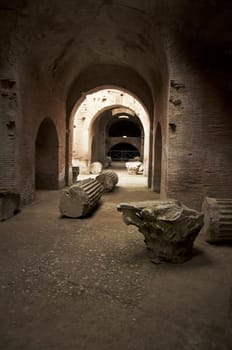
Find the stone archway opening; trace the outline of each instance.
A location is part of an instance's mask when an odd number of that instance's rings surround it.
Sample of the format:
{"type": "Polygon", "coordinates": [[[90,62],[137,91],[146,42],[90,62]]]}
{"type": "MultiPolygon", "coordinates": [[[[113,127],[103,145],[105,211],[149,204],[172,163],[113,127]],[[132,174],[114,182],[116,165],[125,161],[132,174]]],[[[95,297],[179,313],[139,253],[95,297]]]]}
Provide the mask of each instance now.
{"type": "Polygon", "coordinates": [[[54,124],[51,119],[47,118],[41,123],[38,131],[36,139],[35,150],[35,188],[42,190],[54,190],[58,189],[58,138],[56,128],[54,124]]]}
{"type": "Polygon", "coordinates": [[[93,92],[91,91],[86,95],[84,100],[76,107],[72,117],[73,121],[73,137],[72,160],[73,166],[79,166],[81,173],[87,173],[87,169],[92,161],[101,161],[104,165],[104,159],[115,151],[114,146],[118,144],[128,144],[129,149],[121,148],[121,154],[130,151],[129,157],[125,157],[126,153],[120,158],[124,162],[136,156],[140,157],[144,164],[144,176],[148,175],[149,158],[150,126],[150,121],[147,110],[139,100],[126,91],[110,87],[106,88],[105,87],[93,92]]]}
{"type": "MultiPolygon", "coordinates": [[[[111,157],[112,162],[117,161],[125,162],[126,161],[131,160],[135,157],[139,157],[142,162],[144,158],[144,132],[142,124],[136,114],[131,110],[123,108],[113,108],[105,111],[96,118],[92,126],[93,130],[93,137],[91,159],[93,162],[100,159],[104,162],[104,157],[111,157]],[[121,152],[117,146],[119,145],[127,145],[127,147],[122,147],[121,152]],[[104,131],[104,135],[100,134],[104,131]]],[[[121,164],[120,168],[124,166],[121,164]]]]}
{"type": "Polygon", "coordinates": [[[136,147],[129,143],[119,143],[111,147],[107,154],[107,156],[111,157],[112,161],[115,162],[126,162],[130,160],[136,158],[134,157],[139,157],[140,159],[140,153],[138,149],[136,147]]]}
{"type": "Polygon", "coordinates": [[[135,121],[128,120],[129,118],[128,116],[120,115],[119,114],[119,119],[112,124],[109,129],[108,136],[111,137],[139,137],[141,136],[141,132],[140,128],[136,123],[135,121]]]}

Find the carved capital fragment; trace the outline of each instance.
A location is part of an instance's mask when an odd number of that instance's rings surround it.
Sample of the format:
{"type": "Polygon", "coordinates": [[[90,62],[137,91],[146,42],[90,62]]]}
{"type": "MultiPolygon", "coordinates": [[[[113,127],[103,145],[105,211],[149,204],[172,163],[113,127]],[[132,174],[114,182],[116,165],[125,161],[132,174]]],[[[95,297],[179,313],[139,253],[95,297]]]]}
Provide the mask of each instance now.
{"type": "Polygon", "coordinates": [[[123,220],[128,225],[135,225],[144,236],[145,238],[145,243],[149,251],[149,254],[151,258],[158,262],[163,260],[175,263],[181,263],[191,258],[193,244],[195,239],[203,226],[203,214],[187,207],[178,201],[174,200],[166,200],[164,201],[158,200],[152,201],[135,202],[125,203],[121,203],[117,206],[117,210],[123,213],[123,220]]]}

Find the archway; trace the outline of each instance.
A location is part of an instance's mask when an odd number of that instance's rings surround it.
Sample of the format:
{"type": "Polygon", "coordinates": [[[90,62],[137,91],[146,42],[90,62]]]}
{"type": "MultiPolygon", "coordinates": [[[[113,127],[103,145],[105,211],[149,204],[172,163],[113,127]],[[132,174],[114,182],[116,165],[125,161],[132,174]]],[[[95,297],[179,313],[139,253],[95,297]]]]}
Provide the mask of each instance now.
{"type": "Polygon", "coordinates": [[[138,99],[122,89],[109,87],[100,88],[87,94],[85,99],[73,112],[71,119],[73,122],[73,143],[72,156],[73,164],[77,165],[85,171],[87,164],[92,161],[99,161],[104,162],[104,158],[111,147],[118,143],[124,142],[124,137],[127,143],[134,145],[139,151],[141,158],[144,163],[144,175],[147,176],[148,172],[149,149],[150,135],[150,121],[148,113],[146,109],[138,99]],[[118,131],[120,136],[109,136],[109,129],[115,122],[119,122],[118,127],[113,129],[118,131]],[[130,135],[132,128],[133,125],[134,132],[130,135]],[[130,123],[128,124],[126,120],[127,116],[130,123]],[[125,132],[122,133],[123,128],[125,132]]]}
{"type": "Polygon", "coordinates": [[[111,124],[108,134],[109,137],[124,137],[122,136],[131,137],[140,137],[141,135],[141,131],[137,124],[134,122],[127,120],[122,120],[120,119],[111,124]]]}
{"type": "Polygon", "coordinates": [[[110,149],[107,154],[107,155],[111,157],[112,161],[127,161],[134,158],[135,157],[140,157],[140,153],[138,149],[134,146],[132,144],[126,143],[119,143],[110,148],[110,149]]]}
{"type": "MultiPolygon", "coordinates": [[[[108,153],[112,147],[118,144],[126,144],[132,145],[139,151],[141,158],[142,162],[144,158],[144,133],[143,126],[141,122],[136,113],[132,111],[126,115],[121,111],[125,108],[110,108],[101,113],[94,121],[91,128],[93,137],[92,142],[91,161],[102,161],[104,164],[104,160],[110,155],[108,153]]],[[[119,158],[122,160],[124,159],[123,153],[124,153],[130,150],[130,146],[129,148],[124,150],[119,158]]],[[[129,158],[133,158],[133,153],[132,151],[129,158]]],[[[137,151],[136,154],[137,157],[137,151]]]]}
{"type": "Polygon", "coordinates": [[[36,189],[52,190],[58,189],[58,138],[56,129],[54,124],[51,119],[47,118],[41,123],[38,131],[36,140],[35,169],[35,185],[36,189]]]}
{"type": "Polygon", "coordinates": [[[155,158],[154,177],[154,191],[159,192],[160,192],[161,184],[161,176],[162,152],[162,135],[160,123],[159,122],[156,129],[155,142],[155,158]]]}

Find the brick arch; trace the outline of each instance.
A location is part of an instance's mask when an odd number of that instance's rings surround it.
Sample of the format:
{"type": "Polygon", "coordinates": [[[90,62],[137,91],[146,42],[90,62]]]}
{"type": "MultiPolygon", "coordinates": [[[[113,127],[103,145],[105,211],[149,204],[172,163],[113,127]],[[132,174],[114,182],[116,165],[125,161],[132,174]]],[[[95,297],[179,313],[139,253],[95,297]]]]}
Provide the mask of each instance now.
{"type": "Polygon", "coordinates": [[[53,190],[58,189],[58,147],[59,145],[57,131],[55,126],[53,122],[50,118],[45,118],[40,125],[37,134],[35,145],[35,185],[36,189],[53,190]]]}
{"type": "MultiPolygon", "coordinates": [[[[144,168],[145,170],[144,175],[148,175],[148,168],[150,133],[150,118],[148,112],[142,103],[134,96],[130,92],[109,86],[107,88],[104,86],[94,91],[97,92],[103,92],[103,95],[111,91],[113,98],[103,102],[102,106],[95,105],[95,101],[90,104],[94,111],[82,110],[79,104],[79,108],[80,113],[77,119],[74,114],[72,119],[75,120],[73,132],[73,142],[75,146],[73,155],[73,159],[78,161],[93,161],[95,160],[104,161],[106,148],[102,141],[105,140],[104,134],[97,138],[95,136],[95,131],[96,123],[104,112],[117,108],[129,108],[131,104],[130,110],[132,110],[133,115],[137,116],[138,122],[141,128],[141,147],[139,147],[144,163],[144,168]],[[96,152],[93,153],[100,141],[101,152],[96,156],[96,152]],[[116,98],[117,93],[121,96],[127,96],[129,100],[126,102],[118,97],[116,98]],[[78,152],[74,151],[78,148],[78,152]]],[[[87,96],[93,93],[91,90],[87,95],[87,96]]],[[[70,145],[70,150],[71,148],[73,145],[70,145]]],[[[104,128],[101,128],[102,131],[104,128]]],[[[75,113],[74,109],[73,113],[75,113]]]]}

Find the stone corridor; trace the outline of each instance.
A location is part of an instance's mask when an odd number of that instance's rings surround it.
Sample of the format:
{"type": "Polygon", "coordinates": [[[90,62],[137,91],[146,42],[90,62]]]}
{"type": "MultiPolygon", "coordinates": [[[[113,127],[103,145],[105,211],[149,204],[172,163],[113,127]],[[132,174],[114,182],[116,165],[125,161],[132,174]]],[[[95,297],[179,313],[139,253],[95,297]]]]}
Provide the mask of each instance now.
{"type": "Polygon", "coordinates": [[[232,4],[231,0],[21,0],[0,0],[0,220],[9,219],[0,222],[0,350],[232,350],[232,260],[231,247],[232,233],[232,45],[232,4]],[[217,220],[213,222],[219,229],[223,244],[217,245],[208,244],[202,232],[197,236],[192,259],[182,264],[154,264],[148,258],[142,236],[134,226],[126,226],[115,206],[121,202],[149,200],[157,198],[177,200],[192,209],[200,211],[208,197],[218,205],[217,220]],[[81,219],[61,218],[58,207],[61,190],[71,186],[74,180],[74,168],[80,179],[89,175],[93,162],[105,168],[112,162],[127,162],[133,160],[140,162],[139,171],[145,175],[127,177],[124,163],[119,174],[119,182],[113,193],[104,193],[101,202],[92,215],[81,219]],[[15,207],[6,216],[1,199],[7,197],[14,198],[15,207]],[[18,205],[20,210],[16,216],[12,214],[18,205]]]}
{"type": "Polygon", "coordinates": [[[100,205],[90,217],[82,219],[61,218],[58,211],[59,191],[40,191],[36,193],[36,200],[11,219],[1,223],[0,251],[0,349],[5,350],[53,350],[84,350],[107,349],[156,350],[192,349],[201,350],[230,350],[232,345],[232,292],[230,283],[232,278],[232,258],[230,246],[215,246],[205,243],[203,235],[199,235],[194,246],[194,254],[191,260],[183,264],[153,264],[148,258],[142,235],[132,226],[125,225],[116,209],[118,203],[128,201],[153,199],[158,197],[155,193],[143,187],[129,187],[117,186],[114,192],[104,194],[100,205]]]}

